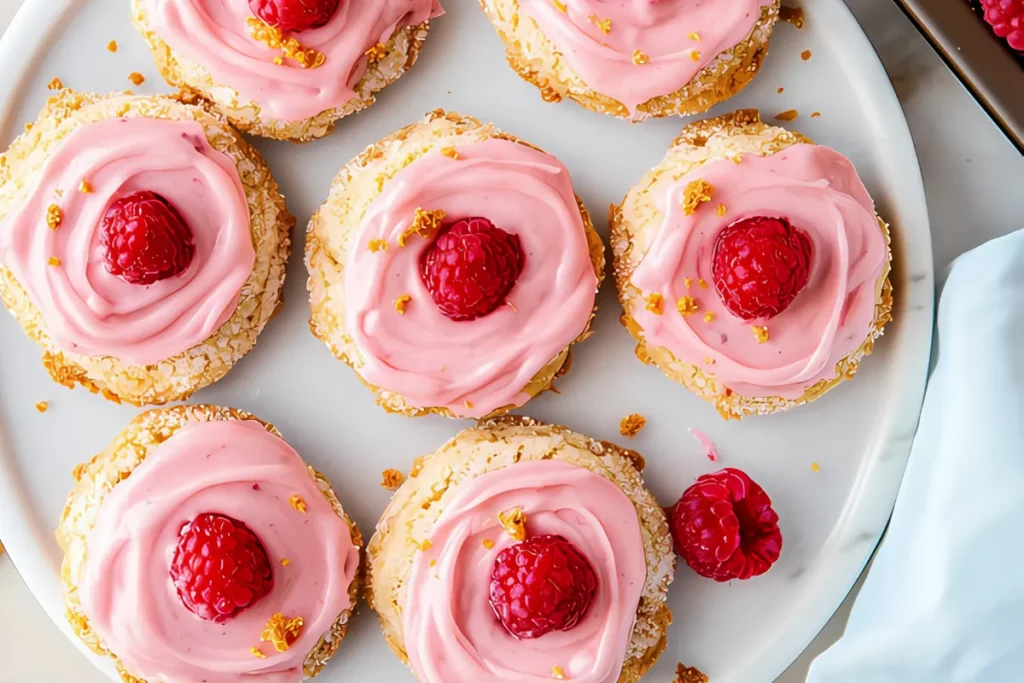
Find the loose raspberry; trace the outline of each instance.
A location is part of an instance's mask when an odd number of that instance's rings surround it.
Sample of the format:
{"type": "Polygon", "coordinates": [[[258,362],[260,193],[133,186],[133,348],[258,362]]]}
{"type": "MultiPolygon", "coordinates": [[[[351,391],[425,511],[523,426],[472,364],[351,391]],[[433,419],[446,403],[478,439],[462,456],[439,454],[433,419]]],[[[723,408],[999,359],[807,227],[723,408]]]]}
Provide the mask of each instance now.
{"type": "Polygon", "coordinates": [[[808,282],[813,247],[808,235],[782,218],[755,217],[741,220],[722,230],[717,237],[712,254],[712,274],[717,291],[728,310],[743,320],[768,319],[784,311],[808,282]]]}
{"type": "Polygon", "coordinates": [[[254,15],[269,25],[277,28],[285,32],[299,32],[325,25],[332,17],[340,4],[340,0],[249,0],[249,6],[254,15]]]}
{"type": "Polygon", "coordinates": [[[1006,40],[1010,47],[1020,53],[1024,53],[1024,0],[976,0],[984,18],[998,36],[1006,40]]]}
{"type": "Polygon", "coordinates": [[[770,497],[745,473],[732,467],[699,477],[694,485],[688,488],[670,512],[672,533],[677,552],[692,569],[702,576],[723,582],[735,579],[745,580],[765,573],[780,557],[783,540],[778,524],[779,517],[772,508],[770,497]]]}
{"type": "Polygon", "coordinates": [[[509,633],[518,639],[536,638],[555,630],[568,631],[576,625],[589,607],[597,588],[597,576],[592,566],[583,553],[561,536],[543,535],[533,537],[504,549],[496,557],[489,587],[490,604],[498,618],[509,633]]]}
{"type": "Polygon", "coordinates": [[[434,302],[444,315],[455,321],[468,321],[487,315],[503,303],[525,266],[525,256],[518,236],[507,233],[484,218],[468,218],[444,227],[432,245],[426,249],[421,259],[421,276],[434,302]]]}
{"type": "Polygon", "coordinates": [[[203,513],[182,527],[170,568],[171,579],[184,606],[202,619],[222,623],[227,621],[268,594],[273,586],[272,570],[266,551],[258,538],[244,523],[219,514],[203,513]]]}
{"type": "Polygon", "coordinates": [[[107,271],[131,284],[148,285],[180,274],[188,268],[195,254],[195,248],[191,231],[178,211],[161,196],[150,191],[140,191],[115,201],[107,210],[102,222],[101,239],[107,271]]]}

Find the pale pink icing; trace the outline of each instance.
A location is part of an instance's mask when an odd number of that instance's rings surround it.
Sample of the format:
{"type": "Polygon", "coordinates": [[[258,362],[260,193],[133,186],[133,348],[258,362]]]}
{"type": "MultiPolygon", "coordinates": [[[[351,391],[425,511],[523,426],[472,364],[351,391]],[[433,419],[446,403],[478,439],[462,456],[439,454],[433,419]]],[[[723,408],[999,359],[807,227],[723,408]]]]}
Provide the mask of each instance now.
{"type": "Polygon", "coordinates": [[[410,664],[422,683],[469,681],[476,683],[551,683],[553,667],[561,667],[567,679],[579,683],[616,683],[626,654],[646,576],[646,560],[636,509],[625,493],[609,480],[586,469],[560,460],[524,461],[459,484],[457,492],[430,532],[431,548],[416,555],[409,574],[403,608],[403,633],[410,664]],[[524,510],[529,535],[561,534],[585,554],[598,574],[599,585],[591,606],[577,625],[567,632],[555,631],[535,639],[517,640],[509,634],[496,618],[488,602],[488,587],[495,556],[515,541],[505,533],[497,518],[498,513],[518,506],[524,510]],[[495,541],[493,549],[484,547],[483,540],[495,541]]]}
{"type": "Polygon", "coordinates": [[[533,18],[580,78],[593,90],[616,99],[632,112],[641,104],[655,97],[675,92],[691,81],[698,72],[712,63],[720,53],[733,47],[745,39],[761,16],[761,9],[772,4],[772,0],[564,0],[566,12],[561,12],[551,0],[519,0],[522,10],[533,18]],[[650,60],[644,64],[634,64],[633,55],[638,49],[650,60]],[[596,20],[611,20],[611,31],[606,34],[598,27],[596,20]],[[699,41],[689,35],[697,34],[699,41]]]}
{"type": "Polygon", "coordinates": [[[874,317],[878,282],[888,260],[886,241],[876,218],[873,203],[849,159],[826,147],[799,143],[771,156],[745,155],[738,165],[728,160],[713,160],[683,176],[656,199],[665,218],[647,253],[631,277],[631,283],[645,294],[659,292],[665,297],[664,315],[656,315],[640,303],[631,310],[649,343],[668,348],[679,360],[696,365],[745,396],[777,396],[794,399],[820,380],[835,378],[837,362],[857,349],[869,335],[874,317]],[[712,275],[712,253],[718,233],[730,224],[754,216],[783,217],[808,234],[813,244],[813,259],[808,284],[785,311],[767,321],[744,321],[728,312],[715,290],[712,275]],[[682,208],[684,187],[697,178],[713,184],[713,198],[688,218],[682,208]],[[685,317],[676,310],[677,299],[688,294],[699,304],[699,311],[685,317]],[[752,330],[754,323],[768,326],[770,340],[760,344],[752,330]],[[727,214],[719,218],[715,207],[725,205],[727,214]],[[703,320],[708,311],[716,316],[709,324],[703,320]],[[699,288],[699,278],[707,282],[707,289],[699,288]],[[688,290],[684,278],[693,278],[688,290]]]}
{"type": "Polygon", "coordinates": [[[707,434],[700,430],[695,428],[690,428],[691,435],[700,443],[704,450],[706,456],[710,461],[714,462],[718,461],[719,457],[717,450],[713,442],[707,434]]]}
{"type": "Polygon", "coordinates": [[[341,613],[352,605],[348,591],[359,566],[359,550],[352,542],[348,526],[329,505],[298,453],[256,421],[212,421],[188,424],[162,444],[106,496],[87,540],[87,558],[77,593],[92,628],[132,674],[154,683],[230,683],[253,680],[269,683],[295,683],[301,680],[303,660],[341,613]],[[184,608],[168,575],[180,528],[197,515],[208,512],[223,514],[243,522],[262,540],[274,571],[274,586],[269,594],[223,625],[201,619],[184,608]],[[298,640],[282,654],[265,642],[260,648],[267,658],[257,659],[249,649],[260,644],[260,633],[275,612],[306,621],[298,640]],[[288,504],[297,493],[308,505],[305,514],[288,504]]]}
{"type": "Polygon", "coordinates": [[[480,417],[506,405],[522,405],[530,397],[522,391],[535,374],[562,351],[585,329],[595,302],[597,279],[590,259],[584,226],[567,170],[555,157],[508,140],[493,139],[457,146],[458,160],[432,151],[395,174],[365,212],[360,229],[350,245],[344,275],[346,327],[364,360],[358,371],[368,383],[401,394],[409,405],[420,407],[447,407],[458,416],[480,417]],[[420,276],[419,258],[430,242],[415,236],[399,249],[398,237],[412,224],[416,208],[444,210],[449,220],[480,216],[520,238],[527,259],[523,271],[507,298],[510,304],[474,321],[453,322],[436,307],[420,276]],[[412,296],[403,316],[397,313],[393,302],[402,295],[412,296]],[[370,239],[385,239],[391,247],[375,253],[368,250],[370,239]]]}
{"type": "Polygon", "coordinates": [[[199,122],[142,118],[110,119],[87,124],[68,135],[45,165],[26,200],[0,222],[0,261],[10,269],[40,312],[53,343],[62,350],[89,356],[111,356],[133,365],[149,365],[167,359],[209,338],[232,314],[255,261],[247,201],[233,160],[210,145],[199,122]],[[104,214],[112,201],[140,190],[150,190],[164,197],[180,212],[193,233],[197,253],[186,272],[148,286],[130,284],[107,272],[100,232],[104,214]],[[64,216],[58,230],[48,229],[45,219],[50,204],[61,206],[64,216]],[[90,194],[78,190],[83,179],[93,187],[90,194]],[[60,266],[48,265],[51,257],[61,260],[60,266]]]}
{"type": "Polygon", "coordinates": [[[304,47],[316,49],[326,56],[325,64],[315,69],[307,69],[288,59],[281,65],[274,64],[274,58],[282,55],[281,49],[273,50],[252,37],[246,21],[254,16],[246,0],[144,0],[151,29],[175,51],[206,68],[219,84],[228,86],[259,105],[266,115],[285,121],[299,121],[344,105],[355,96],[354,88],[367,69],[366,51],[378,43],[386,43],[397,29],[417,25],[444,13],[437,0],[342,0],[336,13],[324,26],[295,34],[304,47]]]}

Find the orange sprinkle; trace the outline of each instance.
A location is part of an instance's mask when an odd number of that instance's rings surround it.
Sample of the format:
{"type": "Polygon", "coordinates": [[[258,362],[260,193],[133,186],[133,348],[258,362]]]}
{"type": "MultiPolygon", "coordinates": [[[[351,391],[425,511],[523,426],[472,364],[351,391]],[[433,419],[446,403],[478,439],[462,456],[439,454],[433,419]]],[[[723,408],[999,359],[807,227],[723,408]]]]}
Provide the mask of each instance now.
{"type": "Polygon", "coordinates": [[[40,413],[45,413],[48,409],[48,401],[42,401],[35,404],[35,409],[40,413]]]}
{"type": "Polygon", "coordinates": [[[775,115],[774,119],[781,121],[792,121],[798,118],[799,114],[797,110],[791,109],[779,113],[775,115]]]}
{"type": "Polygon", "coordinates": [[[280,562],[282,566],[286,566],[290,565],[291,561],[287,558],[281,558],[280,562]]]}
{"type": "Polygon", "coordinates": [[[146,79],[141,73],[137,72],[131,72],[128,77],[131,82],[136,86],[140,86],[144,83],[146,79]]]}
{"type": "Polygon", "coordinates": [[[47,89],[52,90],[61,90],[64,86],[60,78],[55,76],[47,85],[47,89]]]}
{"type": "Polygon", "coordinates": [[[389,468],[382,471],[382,479],[381,486],[389,490],[393,491],[398,489],[404,481],[405,477],[400,470],[389,468]]]}
{"type": "Polygon", "coordinates": [[[698,280],[698,285],[700,289],[706,289],[708,288],[708,284],[705,280],[701,279],[698,280]]]}
{"type": "Polygon", "coordinates": [[[437,562],[437,560],[435,559],[431,559],[429,563],[429,566],[432,567],[436,566],[437,562]]]}
{"type": "Polygon", "coordinates": [[[770,338],[769,330],[767,326],[752,326],[752,330],[757,341],[760,344],[766,343],[770,338]]]}
{"type": "Polygon", "coordinates": [[[692,216],[697,210],[702,203],[709,202],[712,198],[714,191],[714,186],[702,179],[698,179],[688,183],[684,189],[683,198],[683,208],[685,216],[692,216]]]}
{"type": "Polygon", "coordinates": [[[526,515],[520,507],[516,507],[499,513],[498,518],[506,533],[516,541],[523,541],[526,537],[526,515]]]}
{"type": "Polygon", "coordinates": [[[652,312],[657,315],[662,315],[664,308],[664,297],[659,293],[652,293],[646,297],[645,309],[652,312]]]}
{"type": "Polygon", "coordinates": [[[52,204],[47,207],[46,222],[51,231],[59,229],[64,217],[62,209],[57,204],[52,204]]]}
{"type": "Polygon", "coordinates": [[[440,152],[441,154],[454,160],[457,160],[459,157],[457,150],[451,146],[441,148],[440,152]]]}
{"type": "Polygon", "coordinates": [[[118,44],[117,44],[116,40],[112,40],[107,43],[106,49],[110,52],[113,53],[117,52],[118,48],[118,44]]]}
{"type": "Polygon", "coordinates": [[[695,299],[690,296],[683,296],[677,301],[676,306],[679,313],[684,316],[687,316],[697,312],[699,307],[695,299]]]}
{"type": "Polygon", "coordinates": [[[552,666],[552,678],[559,680],[565,680],[566,676],[563,669],[559,666],[552,666]]]}
{"type": "Polygon", "coordinates": [[[643,52],[639,50],[635,50],[632,54],[632,60],[634,64],[639,65],[643,65],[648,63],[649,59],[647,55],[643,52]]]}
{"type": "Polygon", "coordinates": [[[424,539],[420,544],[420,548],[422,551],[426,551],[432,548],[432,541],[428,539],[424,539]]]}
{"type": "Polygon", "coordinates": [[[266,659],[266,656],[258,647],[254,646],[249,648],[252,655],[259,659],[266,659]]]}
{"type": "Polygon", "coordinates": [[[820,464],[816,462],[812,462],[811,465],[811,470],[815,473],[819,473],[821,470],[820,464]]]}
{"type": "Polygon", "coordinates": [[[559,0],[552,0],[553,5],[559,12],[563,13],[567,13],[567,5],[559,0]]]}
{"type": "Polygon", "coordinates": [[[415,209],[414,219],[412,225],[403,232],[399,237],[398,242],[400,247],[405,247],[409,238],[413,235],[419,235],[427,239],[432,238],[442,226],[442,222],[445,217],[445,212],[441,210],[425,210],[421,208],[415,209]]]}
{"type": "Polygon", "coordinates": [[[684,286],[688,289],[691,287],[693,283],[693,279],[690,277],[684,277],[684,286]]]}
{"type": "Polygon", "coordinates": [[[727,207],[723,204],[719,204],[716,210],[717,216],[722,217],[726,215],[727,211],[727,207]]]}
{"type": "Polygon", "coordinates": [[[698,62],[701,60],[701,52],[696,50],[692,50],[690,54],[691,61],[698,62]]]}
{"type": "Polygon", "coordinates": [[[388,246],[387,242],[382,239],[375,238],[368,241],[368,250],[375,253],[381,251],[387,250],[388,246]]]}
{"type": "Polygon", "coordinates": [[[293,508],[301,513],[307,513],[307,506],[303,498],[299,494],[294,494],[289,498],[288,502],[293,508]]]}
{"type": "Polygon", "coordinates": [[[406,304],[411,301],[411,296],[407,294],[403,294],[397,298],[394,302],[394,308],[400,315],[404,315],[406,308],[406,304]]]}
{"type": "Polygon", "coordinates": [[[88,194],[93,192],[93,188],[89,182],[83,179],[80,184],[79,189],[80,193],[88,194]]]}
{"type": "Polygon", "coordinates": [[[386,45],[382,43],[378,43],[370,48],[364,53],[371,61],[379,61],[383,59],[387,56],[388,52],[386,45]]]}
{"type": "Polygon", "coordinates": [[[592,14],[589,18],[593,21],[600,31],[605,34],[610,34],[612,27],[612,19],[608,18],[602,20],[592,14]]]}
{"type": "Polygon", "coordinates": [[[696,32],[692,32],[688,34],[688,37],[692,40],[696,42],[700,42],[702,40],[701,39],[700,35],[696,32]]]}
{"type": "Polygon", "coordinates": [[[633,413],[621,419],[619,427],[620,434],[628,438],[634,438],[640,430],[646,426],[647,422],[646,418],[639,414],[633,413]]]}
{"type": "Polygon", "coordinates": [[[286,652],[298,638],[304,625],[303,617],[290,618],[279,612],[269,619],[260,637],[261,642],[270,642],[278,652],[286,652]]]}
{"type": "Polygon", "coordinates": [[[713,321],[716,315],[712,312],[707,312],[704,317],[704,321],[705,323],[709,323],[713,321]]]}
{"type": "Polygon", "coordinates": [[[815,111],[809,116],[812,118],[816,118],[821,116],[821,113],[817,111],[815,111]]]}
{"type": "Polygon", "coordinates": [[[56,257],[49,257],[48,261],[48,265],[56,267],[62,265],[62,261],[56,257]]]}
{"type": "Polygon", "coordinates": [[[801,53],[801,59],[805,61],[807,61],[811,58],[812,54],[811,50],[806,50],[801,53]]]}
{"type": "Polygon", "coordinates": [[[495,546],[495,541],[494,541],[490,539],[483,539],[482,542],[483,547],[487,549],[493,549],[495,546]]]}

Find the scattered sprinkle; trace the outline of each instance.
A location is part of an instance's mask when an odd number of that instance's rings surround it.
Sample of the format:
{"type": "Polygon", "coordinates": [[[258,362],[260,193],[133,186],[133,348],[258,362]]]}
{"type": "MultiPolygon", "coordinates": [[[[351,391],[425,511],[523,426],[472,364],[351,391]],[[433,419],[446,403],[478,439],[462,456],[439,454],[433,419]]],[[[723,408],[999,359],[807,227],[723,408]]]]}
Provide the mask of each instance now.
{"type": "Polygon", "coordinates": [[[766,343],[770,339],[769,330],[767,326],[752,326],[753,333],[759,344],[766,343]]]}
{"type": "Polygon", "coordinates": [[[52,204],[48,206],[46,214],[46,223],[51,230],[58,230],[63,220],[63,211],[57,204],[52,204]]]}
{"type": "Polygon", "coordinates": [[[404,481],[405,477],[400,470],[389,468],[382,471],[382,479],[381,486],[386,489],[393,491],[398,489],[404,481]]]}
{"type": "Polygon", "coordinates": [[[817,462],[812,462],[811,464],[811,468],[812,472],[817,473],[819,473],[821,470],[820,464],[817,462]]]}
{"type": "Polygon", "coordinates": [[[487,549],[493,549],[495,546],[495,541],[488,539],[482,539],[482,546],[487,549]]]}
{"type": "Polygon", "coordinates": [[[692,50],[690,54],[691,61],[698,62],[701,60],[701,52],[696,50],[692,50]]]}
{"type": "Polygon", "coordinates": [[[110,52],[113,53],[117,52],[118,48],[118,44],[117,44],[116,40],[112,40],[107,43],[106,49],[110,52]]]}
{"type": "Polygon", "coordinates": [[[83,179],[80,184],[79,189],[80,193],[88,194],[93,192],[93,188],[88,181],[83,179]]]}
{"type": "Polygon", "coordinates": [[[552,0],[553,5],[559,12],[563,13],[567,13],[567,5],[559,0],[552,0]]]}
{"type": "Polygon", "coordinates": [[[779,113],[774,116],[775,119],[781,121],[792,121],[799,117],[799,112],[795,109],[791,109],[779,113]]]}
{"type": "Polygon", "coordinates": [[[456,161],[459,157],[457,150],[452,146],[441,148],[440,152],[442,155],[450,158],[456,161]]]}
{"type": "Polygon", "coordinates": [[[138,72],[133,72],[129,74],[128,78],[136,87],[141,85],[146,81],[145,76],[138,72]]]}
{"type": "Polygon", "coordinates": [[[248,17],[247,22],[251,37],[271,49],[281,49],[284,57],[294,60],[304,69],[314,69],[323,65],[327,57],[322,53],[314,49],[305,47],[295,38],[291,36],[286,37],[280,29],[271,26],[256,17],[248,17]]]}
{"type": "Polygon", "coordinates": [[[60,78],[55,76],[47,85],[47,90],[61,90],[64,86],[60,78]]]}
{"type": "Polygon", "coordinates": [[[371,252],[376,253],[380,251],[385,251],[388,249],[388,245],[386,241],[382,239],[377,238],[369,239],[368,246],[368,250],[371,252]]]}
{"type": "Polygon", "coordinates": [[[404,315],[406,308],[406,304],[411,301],[411,296],[407,294],[403,294],[397,298],[394,302],[394,308],[400,315],[404,315]]]}
{"type": "Polygon", "coordinates": [[[295,494],[290,497],[288,501],[290,506],[301,513],[307,513],[307,507],[306,503],[302,497],[297,494],[295,494]]]}
{"type": "Polygon", "coordinates": [[[710,365],[716,364],[715,363],[715,359],[709,356],[706,356],[704,360],[705,364],[710,365]]]}
{"type": "Polygon", "coordinates": [[[804,26],[804,14],[802,8],[797,8],[782,6],[779,12],[779,20],[789,23],[798,29],[802,29],[804,26]]]}
{"type": "MultiPolygon", "coordinates": [[[[713,462],[717,462],[719,460],[719,456],[717,450],[712,441],[703,431],[691,427],[689,430],[691,434],[702,446],[708,459],[713,462]]],[[[712,364],[714,359],[709,359],[712,364]]]]}
{"type": "Polygon", "coordinates": [[[821,113],[817,111],[815,111],[809,116],[812,118],[816,118],[821,116],[821,113]]]}
{"type": "Polygon", "coordinates": [[[429,563],[429,566],[432,567],[436,566],[437,562],[437,560],[435,559],[431,559],[429,563]]]}
{"type": "Polygon", "coordinates": [[[776,90],[778,94],[782,94],[784,91],[784,87],[780,87],[776,90]]]}
{"type": "Polygon", "coordinates": [[[684,277],[684,285],[687,289],[691,288],[693,283],[693,279],[690,277],[684,277]]]}
{"type": "Polygon", "coordinates": [[[29,122],[24,124],[24,131],[27,132],[31,131],[33,127],[33,123],[29,122]]]}
{"type": "Polygon", "coordinates": [[[425,210],[421,208],[415,209],[414,219],[412,225],[403,232],[398,239],[398,243],[400,247],[405,247],[407,243],[408,238],[414,235],[419,235],[427,239],[431,239],[441,227],[445,214],[443,210],[425,210]]]}
{"type": "Polygon", "coordinates": [[[516,541],[523,541],[526,537],[526,515],[520,507],[514,507],[514,508],[498,513],[498,519],[507,534],[516,541]]]}
{"type": "Polygon", "coordinates": [[[432,541],[429,539],[424,539],[420,544],[420,549],[425,552],[432,548],[432,541]]]}
{"type": "Polygon", "coordinates": [[[286,652],[298,638],[304,625],[304,621],[302,617],[289,618],[277,611],[268,621],[260,637],[261,642],[270,642],[278,652],[286,652]]]}
{"type": "Polygon", "coordinates": [[[801,59],[805,61],[807,61],[811,58],[812,54],[811,50],[806,50],[801,53],[801,59]]]}
{"type": "Polygon", "coordinates": [[[284,58],[279,55],[274,57],[272,61],[275,65],[280,66],[284,64],[284,58]]]}
{"type": "Polygon", "coordinates": [[[664,297],[659,293],[652,293],[646,297],[645,310],[650,311],[657,315],[662,315],[664,308],[664,297]]]}
{"type": "Polygon", "coordinates": [[[698,179],[688,183],[684,189],[683,198],[683,208],[685,216],[692,216],[696,211],[701,203],[710,202],[714,192],[714,186],[702,179],[698,179]]]}
{"type": "Polygon", "coordinates": [[[722,217],[726,216],[727,211],[727,207],[723,204],[719,204],[716,210],[717,216],[722,217]]]}
{"type": "Polygon", "coordinates": [[[634,438],[640,430],[646,426],[647,422],[646,418],[639,414],[633,413],[621,419],[619,427],[620,434],[629,438],[634,438]]]}
{"type": "Polygon", "coordinates": [[[639,50],[635,50],[632,54],[632,60],[634,64],[639,65],[643,65],[648,63],[649,59],[647,55],[643,52],[639,50]]]}
{"type": "Polygon", "coordinates": [[[603,20],[594,15],[590,15],[589,19],[594,22],[600,31],[606,35],[610,33],[612,29],[612,19],[608,18],[604,19],[603,20]]]}
{"type": "Polygon", "coordinates": [[[468,409],[472,409],[474,406],[473,402],[469,400],[465,400],[467,401],[464,401],[464,406],[468,409]]]}
{"type": "Polygon", "coordinates": [[[552,678],[559,680],[565,680],[566,676],[563,669],[559,666],[552,666],[552,678]]]}
{"type": "Polygon", "coordinates": [[[696,32],[692,32],[688,34],[688,37],[692,40],[696,42],[700,42],[701,40],[700,34],[696,32]]]}
{"type": "Polygon", "coordinates": [[[679,313],[684,316],[688,316],[698,311],[699,305],[693,297],[689,296],[683,296],[677,301],[676,306],[679,313]]]}
{"type": "Polygon", "coordinates": [[[62,265],[62,261],[59,258],[50,256],[48,260],[48,265],[56,267],[62,265]]]}
{"type": "Polygon", "coordinates": [[[48,409],[48,401],[42,401],[35,404],[35,409],[40,413],[45,413],[48,409]]]}
{"type": "Polygon", "coordinates": [[[714,313],[709,311],[709,312],[705,313],[704,318],[704,323],[708,323],[712,322],[715,318],[715,314],[714,313]]]}
{"type": "Polygon", "coordinates": [[[266,656],[258,647],[254,646],[249,648],[252,655],[259,659],[266,659],[266,656]]]}
{"type": "Polygon", "coordinates": [[[703,279],[699,279],[698,282],[698,287],[701,289],[707,289],[708,287],[708,283],[703,279]]]}
{"type": "Polygon", "coordinates": [[[383,59],[387,56],[388,52],[386,45],[382,43],[378,43],[368,49],[364,54],[372,61],[379,61],[383,59]]]}
{"type": "Polygon", "coordinates": [[[282,566],[289,566],[291,562],[288,558],[281,558],[280,562],[282,566]]]}
{"type": "Polygon", "coordinates": [[[672,683],[709,683],[709,678],[699,670],[693,667],[686,667],[683,663],[678,663],[676,671],[676,679],[672,683]]]}

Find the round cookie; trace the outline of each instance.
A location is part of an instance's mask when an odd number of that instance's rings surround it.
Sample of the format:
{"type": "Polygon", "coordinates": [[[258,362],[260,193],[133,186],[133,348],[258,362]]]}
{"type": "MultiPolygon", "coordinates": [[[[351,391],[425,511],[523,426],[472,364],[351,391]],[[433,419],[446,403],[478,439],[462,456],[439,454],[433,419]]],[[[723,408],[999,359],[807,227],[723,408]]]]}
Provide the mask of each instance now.
{"type": "Polygon", "coordinates": [[[673,0],[614,2],[595,0],[479,0],[506,46],[507,62],[525,80],[540,88],[543,99],[552,103],[568,98],[595,112],[640,121],[648,118],[701,113],[739,92],[754,78],[767,52],[770,35],[779,16],[780,0],[673,0]]]}
{"type": "MultiPolygon", "coordinates": [[[[412,67],[427,36],[429,20],[443,13],[438,0],[381,0],[377,2],[342,0],[325,24],[297,31],[283,31],[257,17],[246,0],[132,0],[132,20],[150,47],[159,70],[168,83],[207,101],[240,130],[259,136],[302,142],[326,136],[338,119],[371,106],[377,93],[412,67]]],[[[295,4],[278,0],[263,5],[295,4]]],[[[301,0],[308,7],[317,4],[301,0]]]]}
{"type": "Polygon", "coordinates": [[[506,683],[562,678],[583,683],[633,683],[649,669],[664,649],[671,615],[664,601],[674,572],[675,558],[664,512],[645,487],[640,473],[644,460],[637,454],[559,427],[520,417],[500,417],[461,432],[434,453],[419,459],[383,514],[368,548],[369,595],[391,649],[411,668],[421,683],[468,680],[478,683],[506,683]],[[593,601],[574,626],[531,638],[517,638],[507,632],[488,604],[488,580],[497,558],[526,538],[531,540],[555,534],[572,543],[589,561],[598,576],[593,601]],[[518,507],[522,523],[509,525],[518,507]]]}
{"type": "Polygon", "coordinates": [[[359,531],[345,514],[327,480],[304,462],[273,427],[246,413],[228,408],[200,405],[154,410],[139,415],[105,450],[74,470],[76,482],[62,513],[56,537],[65,554],[61,573],[66,589],[67,618],[73,630],[93,652],[113,659],[125,683],[170,683],[299,680],[317,675],[341,644],[362,586],[359,531]],[[205,566],[190,542],[205,539],[189,535],[202,517],[212,515],[254,535],[266,577],[261,594],[246,593],[246,556],[238,554],[230,538],[205,537],[210,559],[205,566]],[[187,551],[194,555],[190,564],[198,572],[217,562],[198,598],[181,587],[191,577],[175,573],[187,551]],[[185,600],[208,600],[206,590],[219,590],[235,602],[213,619],[185,600]]]}
{"type": "Polygon", "coordinates": [[[14,142],[0,163],[0,296],[28,334],[43,350],[43,363],[55,381],[71,388],[79,384],[110,399],[140,405],[181,400],[225,375],[255,344],[257,336],[280,306],[293,220],[262,157],[236,131],[201,108],[167,97],[100,96],[63,90],[49,100],[36,122],[14,142]],[[151,271],[170,254],[177,271],[151,271]]]}
{"type": "Polygon", "coordinates": [[[782,411],[813,400],[854,374],[891,318],[892,296],[888,226],[877,216],[871,199],[848,159],[795,133],[763,124],[756,110],[745,110],[688,125],[673,143],[664,160],[645,175],[611,211],[615,277],[624,311],[622,322],[637,340],[636,356],[713,404],[725,419],[782,411]]]}
{"type": "Polygon", "coordinates": [[[451,417],[484,417],[516,408],[551,386],[555,378],[568,370],[570,346],[588,336],[604,264],[603,246],[581,201],[574,195],[568,171],[557,159],[493,127],[470,118],[438,110],[368,148],[343,168],[332,185],[330,195],[308,225],[306,253],[312,311],[310,329],[377,394],[377,402],[389,411],[415,416],[434,412],[451,417]]]}

